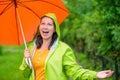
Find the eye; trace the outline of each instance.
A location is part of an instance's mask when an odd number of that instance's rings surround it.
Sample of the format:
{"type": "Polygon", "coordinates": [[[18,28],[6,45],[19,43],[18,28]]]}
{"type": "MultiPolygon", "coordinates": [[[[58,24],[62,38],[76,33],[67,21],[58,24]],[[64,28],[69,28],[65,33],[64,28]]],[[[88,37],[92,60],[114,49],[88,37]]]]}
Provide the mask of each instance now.
{"type": "Polygon", "coordinates": [[[42,24],[41,22],[41,25],[45,25],[44,21],[42,24]]]}
{"type": "Polygon", "coordinates": [[[49,26],[53,26],[53,24],[52,23],[48,23],[49,26]]]}

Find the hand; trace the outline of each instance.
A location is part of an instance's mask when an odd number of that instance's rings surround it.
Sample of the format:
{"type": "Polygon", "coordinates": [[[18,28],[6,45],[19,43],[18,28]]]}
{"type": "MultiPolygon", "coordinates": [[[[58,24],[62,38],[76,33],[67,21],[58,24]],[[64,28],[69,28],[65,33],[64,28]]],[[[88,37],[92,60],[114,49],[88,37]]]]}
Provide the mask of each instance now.
{"type": "Polygon", "coordinates": [[[105,78],[106,78],[110,77],[113,73],[115,71],[107,70],[103,70],[105,71],[101,71],[97,73],[97,78],[102,78],[100,79],[105,78]]]}
{"type": "Polygon", "coordinates": [[[30,58],[31,54],[30,56],[30,53],[28,49],[25,49],[24,52],[24,57],[26,58],[30,58]]]}

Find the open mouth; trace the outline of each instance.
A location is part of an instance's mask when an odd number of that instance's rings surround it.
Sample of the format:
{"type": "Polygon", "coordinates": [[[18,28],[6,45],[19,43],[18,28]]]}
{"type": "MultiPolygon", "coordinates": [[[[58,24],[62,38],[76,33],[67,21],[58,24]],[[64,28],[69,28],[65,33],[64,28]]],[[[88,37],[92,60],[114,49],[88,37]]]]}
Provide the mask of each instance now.
{"type": "Polygon", "coordinates": [[[42,32],[44,36],[48,35],[49,31],[42,31],[42,32]]]}
{"type": "Polygon", "coordinates": [[[41,31],[44,33],[49,33],[49,31],[41,31]]]}

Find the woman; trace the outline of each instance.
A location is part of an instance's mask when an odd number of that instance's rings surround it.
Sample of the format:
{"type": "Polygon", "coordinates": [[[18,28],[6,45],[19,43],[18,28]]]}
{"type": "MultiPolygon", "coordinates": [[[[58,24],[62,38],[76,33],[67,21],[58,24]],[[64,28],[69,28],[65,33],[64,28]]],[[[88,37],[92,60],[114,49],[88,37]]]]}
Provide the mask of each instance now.
{"type": "MultiPolygon", "coordinates": [[[[73,78],[75,80],[93,80],[95,78],[106,78],[111,76],[113,72],[114,71],[108,70],[97,72],[91,70],[85,69],[84,69],[79,65],[76,62],[75,57],[73,51],[68,45],[61,41],[60,40],[60,31],[55,14],[51,13],[47,13],[49,14],[46,14],[41,18],[40,25],[38,29],[34,39],[35,43],[35,46],[34,44],[30,44],[30,47],[24,51],[24,57],[27,58],[31,57],[33,66],[33,70],[31,75],[29,79],[30,80],[69,80],[69,78],[73,78]],[[30,54],[31,53],[33,54],[30,54]]],[[[25,61],[25,59],[23,59],[23,61],[20,67],[21,70],[24,70],[27,65],[25,61]]]]}

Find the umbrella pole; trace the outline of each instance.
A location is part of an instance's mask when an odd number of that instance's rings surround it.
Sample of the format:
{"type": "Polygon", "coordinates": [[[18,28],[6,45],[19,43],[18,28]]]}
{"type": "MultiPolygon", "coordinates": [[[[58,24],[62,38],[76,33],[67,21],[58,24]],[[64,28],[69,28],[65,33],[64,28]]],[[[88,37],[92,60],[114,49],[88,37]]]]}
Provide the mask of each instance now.
{"type": "MultiPolygon", "coordinates": [[[[17,17],[18,15],[18,20],[20,24],[20,27],[23,39],[25,47],[27,50],[27,45],[24,33],[22,26],[22,25],[19,15],[17,8],[16,7],[17,17]]],[[[32,67],[32,63],[30,58],[27,58],[25,59],[27,64],[31,67],[32,67]]]]}

